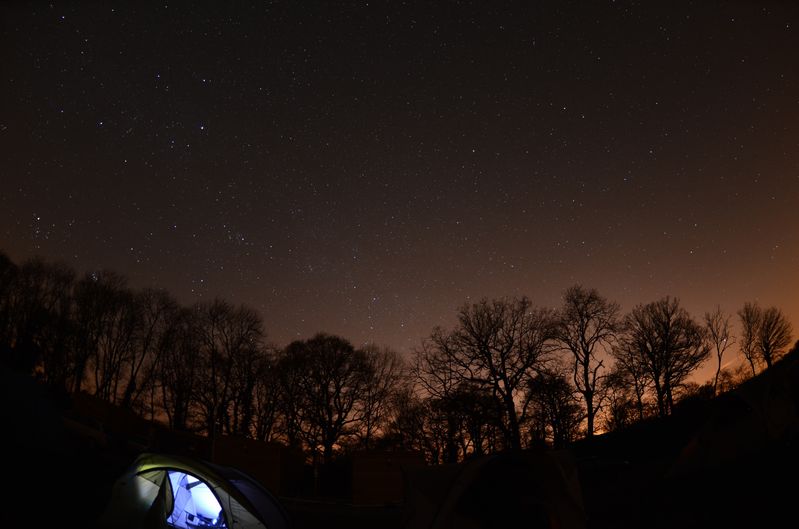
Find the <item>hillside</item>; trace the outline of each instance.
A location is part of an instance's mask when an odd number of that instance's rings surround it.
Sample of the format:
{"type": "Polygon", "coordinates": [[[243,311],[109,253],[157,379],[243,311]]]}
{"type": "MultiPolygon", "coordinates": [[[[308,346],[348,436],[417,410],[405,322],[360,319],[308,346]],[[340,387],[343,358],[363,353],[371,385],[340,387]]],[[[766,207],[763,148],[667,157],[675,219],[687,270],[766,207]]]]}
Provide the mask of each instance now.
{"type": "Polygon", "coordinates": [[[580,477],[591,528],[639,527],[755,527],[779,520],[794,520],[795,486],[790,485],[799,468],[799,351],[796,347],[771,369],[747,381],[736,389],[711,400],[693,400],[683,403],[670,417],[645,421],[624,430],[577,443],[571,448],[579,461],[580,477]]]}

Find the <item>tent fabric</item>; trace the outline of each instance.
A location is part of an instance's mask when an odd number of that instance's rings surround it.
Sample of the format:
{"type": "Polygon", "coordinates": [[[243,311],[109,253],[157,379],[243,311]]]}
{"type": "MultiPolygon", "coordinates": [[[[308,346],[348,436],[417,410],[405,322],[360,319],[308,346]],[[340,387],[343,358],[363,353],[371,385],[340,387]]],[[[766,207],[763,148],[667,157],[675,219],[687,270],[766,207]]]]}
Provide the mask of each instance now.
{"type": "Polygon", "coordinates": [[[406,474],[406,497],[408,512],[407,529],[479,529],[489,527],[511,527],[523,520],[526,527],[571,529],[585,529],[586,522],[580,486],[575,463],[569,454],[561,452],[531,452],[506,453],[481,457],[456,465],[418,469],[406,474]]]}
{"type": "Polygon", "coordinates": [[[95,525],[99,528],[117,529],[150,528],[203,529],[289,529],[288,516],[277,500],[264,487],[241,471],[188,458],[158,454],[142,454],[115,483],[106,510],[95,525]]]}
{"type": "Polygon", "coordinates": [[[719,468],[738,468],[748,460],[763,461],[762,456],[784,447],[796,446],[799,441],[799,377],[799,347],[764,372],[746,381],[733,390],[716,398],[708,405],[701,425],[682,449],[681,453],[668,472],[669,477],[686,477],[712,471],[719,468]]]}

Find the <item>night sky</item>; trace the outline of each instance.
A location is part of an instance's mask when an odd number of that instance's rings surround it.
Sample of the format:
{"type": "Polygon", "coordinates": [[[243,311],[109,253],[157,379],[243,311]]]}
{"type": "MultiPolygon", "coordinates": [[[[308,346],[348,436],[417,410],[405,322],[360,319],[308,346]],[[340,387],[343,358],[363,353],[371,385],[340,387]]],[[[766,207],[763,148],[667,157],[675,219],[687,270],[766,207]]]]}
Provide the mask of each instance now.
{"type": "Polygon", "coordinates": [[[695,317],[719,304],[732,313],[749,300],[779,306],[799,330],[799,6],[794,2],[571,2],[557,0],[514,4],[434,2],[219,2],[217,6],[145,2],[3,3],[0,54],[0,246],[17,263],[34,255],[71,264],[80,272],[105,268],[125,274],[133,287],[164,287],[185,304],[219,297],[260,310],[270,339],[278,345],[322,331],[339,334],[358,344],[370,341],[408,352],[436,325],[452,326],[458,306],[469,300],[527,294],[539,305],[558,306],[563,290],[578,281],[619,302],[624,310],[667,294],[679,297],[695,317]]]}

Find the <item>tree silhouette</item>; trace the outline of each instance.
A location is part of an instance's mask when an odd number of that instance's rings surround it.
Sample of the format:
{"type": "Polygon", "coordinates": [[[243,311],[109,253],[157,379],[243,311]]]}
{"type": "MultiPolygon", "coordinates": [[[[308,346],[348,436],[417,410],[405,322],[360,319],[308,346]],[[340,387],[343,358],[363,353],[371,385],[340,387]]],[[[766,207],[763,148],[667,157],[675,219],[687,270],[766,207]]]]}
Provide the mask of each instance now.
{"type": "Polygon", "coordinates": [[[14,349],[18,364],[23,370],[29,372],[35,365],[39,370],[39,376],[52,385],[57,386],[63,384],[69,370],[69,357],[64,353],[70,349],[72,337],[72,301],[75,273],[69,266],[56,263],[47,263],[37,257],[22,264],[17,275],[13,292],[14,349]],[[48,363],[49,369],[42,369],[48,363]]]}
{"type": "Polygon", "coordinates": [[[363,351],[357,350],[345,339],[333,335],[318,334],[309,340],[291,342],[284,353],[302,367],[294,373],[299,379],[302,400],[298,410],[301,415],[302,434],[310,451],[316,452],[321,446],[324,464],[331,463],[335,446],[345,437],[351,434],[358,421],[357,407],[364,397],[365,389],[369,381],[366,358],[363,351]]]}
{"type": "Polygon", "coordinates": [[[400,356],[394,351],[388,348],[381,348],[372,344],[361,349],[364,356],[364,375],[366,379],[363,389],[363,393],[356,406],[356,411],[359,418],[360,426],[355,431],[359,446],[365,449],[373,448],[376,437],[386,422],[391,402],[391,397],[396,390],[404,374],[404,365],[400,356]]]}
{"type": "Polygon", "coordinates": [[[756,365],[759,360],[758,351],[758,339],[762,316],[762,312],[759,306],[755,303],[746,302],[741,310],[738,311],[741,327],[741,335],[740,348],[751,368],[753,377],[757,373],[756,369],[756,365]]]}
{"type": "Polygon", "coordinates": [[[38,258],[33,258],[16,267],[10,261],[2,262],[0,273],[0,293],[4,294],[0,306],[0,338],[6,351],[4,361],[18,371],[31,375],[36,368],[46,380],[49,376],[42,369],[44,362],[52,362],[52,370],[49,382],[55,383],[66,376],[62,373],[69,368],[62,352],[68,348],[72,330],[70,322],[74,271],[65,265],[48,263],[38,258]]]}
{"type": "Polygon", "coordinates": [[[647,414],[646,410],[645,397],[650,385],[647,369],[638,352],[635,348],[624,347],[624,342],[616,344],[613,348],[611,353],[616,361],[613,370],[618,373],[616,381],[620,383],[626,383],[628,388],[632,389],[635,399],[635,407],[637,411],[638,420],[643,420],[647,414]]]}
{"type": "Polygon", "coordinates": [[[196,388],[201,372],[198,355],[200,340],[197,330],[197,319],[195,313],[187,308],[181,308],[175,315],[175,322],[168,328],[169,332],[162,336],[161,357],[157,365],[157,377],[161,392],[161,406],[172,429],[184,431],[188,429],[192,411],[195,405],[196,388]]]}
{"type": "Polygon", "coordinates": [[[580,424],[584,417],[574,388],[569,381],[571,375],[567,374],[570,370],[557,366],[552,366],[538,372],[535,376],[528,380],[529,397],[532,404],[532,435],[535,441],[550,441],[555,448],[562,447],[576,438],[580,424]]]}
{"type": "Polygon", "coordinates": [[[717,369],[714,377],[713,386],[713,395],[717,394],[719,378],[721,372],[723,356],[725,352],[734,342],[734,338],[731,334],[730,323],[730,316],[725,314],[718,305],[713,312],[706,312],[704,316],[704,324],[710,346],[717,359],[717,369]]]}
{"type": "Polygon", "coordinates": [[[445,454],[447,439],[450,434],[446,430],[448,421],[437,416],[436,407],[433,403],[435,399],[431,397],[423,399],[418,396],[411,386],[398,389],[393,398],[393,415],[387,427],[387,441],[400,448],[408,450],[416,450],[425,454],[428,461],[433,464],[446,463],[445,454]]]}
{"type": "Polygon", "coordinates": [[[444,462],[455,463],[459,458],[459,438],[461,434],[461,419],[458,407],[451,405],[462,382],[469,380],[469,374],[460,362],[456,360],[455,344],[451,335],[439,328],[435,328],[429,340],[423,342],[420,348],[415,351],[414,361],[411,371],[416,380],[428,397],[426,404],[432,413],[430,418],[435,421],[429,425],[442,435],[433,436],[441,442],[441,457],[444,462]]]}
{"type": "Polygon", "coordinates": [[[632,424],[637,419],[643,419],[644,414],[643,403],[643,391],[635,380],[630,372],[622,363],[617,361],[606,377],[602,381],[603,387],[607,400],[607,404],[604,411],[604,420],[603,425],[605,430],[610,431],[620,430],[632,424]]]}
{"type": "Polygon", "coordinates": [[[121,402],[121,407],[130,407],[135,403],[139,402],[144,392],[149,389],[157,378],[156,371],[172,331],[172,326],[176,324],[179,307],[177,303],[166,291],[150,289],[146,289],[136,293],[133,300],[137,314],[137,325],[134,331],[133,343],[127,362],[128,370],[125,387],[121,402]]]}
{"type": "Polygon", "coordinates": [[[255,312],[248,309],[249,315],[245,320],[251,320],[252,316],[258,318],[259,337],[251,342],[249,346],[241,348],[234,358],[231,381],[230,402],[225,417],[224,432],[228,434],[249,437],[253,435],[252,430],[256,413],[254,397],[256,387],[259,379],[266,377],[266,370],[270,364],[268,360],[268,354],[263,344],[263,333],[259,316],[255,312]]]}
{"type": "Polygon", "coordinates": [[[489,388],[465,381],[457,389],[452,397],[452,403],[460,417],[461,432],[459,436],[461,457],[478,456],[497,451],[502,447],[501,434],[505,411],[498,401],[493,397],[489,388]]]}
{"type": "Polygon", "coordinates": [[[14,314],[13,305],[13,289],[15,288],[16,280],[19,271],[17,265],[4,253],[0,250],[0,354],[4,354],[0,361],[6,363],[10,363],[10,353],[12,345],[12,331],[13,323],[12,319],[14,314]]]}
{"type": "Polygon", "coordinates": [[[787,347],[791,344],[791,337],[792,329],[790,324],[781,311],[775,307],[771,307],[762,312],[757,343],[757,349],[768,369],[772,366],[774,362],[783,356],[787,347]]]}
{"type": "Polygon", "coordinates": [[[83,380],[84,369],[89,368],[92,374],[90,381],[94,395],[113,404],[120,395],[120,387],[123,383],[123,368],[129,360],[134,341],[134,333],[138,325],[138,316],[133,297],[133,292],[127,288],[127,282],[124,277],[111,271],[103,271],[88,274],[76,285],[77,339],[76,348],[77,358],[74,377],[75,390],[79,389],[83,380]]]}
{"type": "Polygon", "coordinates": [[[270,349],[263,356],[259,364],[255,367],[256,371],[255,384],[253,391],[254,414],[253,419],[253,438],[263,441],[274,441],[278,433],[278,421],[280,409],[281,386],[277,377],[277,357],[274,351],[270,349]]]}
{"type": "Polygon", "coordinates": [[[166,291],[129,289],[124,277],[109,271],[87,273],[78,282],[71,267],[34,258],[18,266],[0,251],[0,361],[43,382],[75,392],[85,389],[152,419],[163,415],[172,429],[282,441],[294,448],[321,454],[328,464],[338,450],[398,447],[422,451],[430,462],[443,463],[525,446],[530,442],[545,441],[559,447],[574,439],[582,420],[591,436],[600,420],[605,430],[617,430],[654,412],[669,415],[678,396],[698,395],[709,387],[688,382],[689,375],[714,352],[718,363],[713,382],[714,394],[737,385],[760,365],[769,368],[782,357],[791,339],[791,326],[780,309],[748,303],[738,312],[742,330],[739,344],[748,361],[733,370],[723,367],[723,356],[733,342],[729,317],[719,309],[704,314],[703,325],[698,325],[673,297],[637,306],[619,322],[617,305],[578,284],[566,290],[559,312],[534,307],[528,298],[487,300],[461,306],[453,330],[436,327],[415,353],[409,370],[396,352],[370,344],[359,350],[342,337],[320,334],[280,349],[266,345],[262,319],[248,307],[235,307],[220,299],[183,309],[166,291]],[[615,364],[605,372],[602,354],[610,347],[615,364]]]}
{"type": "Polygon", "coordinates": [[[709,348],[705,340],[703,328],[694,321],[685,309],[681,308],[677,299],[667,297],[645,305],[638,305],[625,318],[625,332],[621,337],[619,346],[613,351],[619,360],[634,366],[633,370],[640,369],[646,376],[654,391],[659,415],[664,416],[671,413],[674,403],[674,392],[691,373],[709,357],[709,348]]]}
{"type": "Polygon", "coordinates": [[[522,449],[521,425],[528,417],[529,399],[524,398],[529,379],[542,364],[551,347],[555,329],[551,310],[533,307],[528,297],[511,300],[484,300],[461,308],[458,315],[458,325],[450,334],[434,333],[431,340],[441,353],[446,356],[460,377],[489,389],[504,413],[502,428],[506,446],[512,449],[522,449]]]}
{"type": "Polygon", "coordinates": [[[732,368],[726,367],[721,370],[718,380],[718,393],[723,393],[734,389],[752,376],[747,365],[741,363],[732,368]]]}
{"type": "Polygon", "coordinates": [[[756,375],[756,366],[765,364],[766,368],[770,368],[776,360],[782,357],[786,349],[791,343],[792,326],[780,309],[773,307],[764,310],[756,303],[747,302],[738,313],[742,329],[741,350],[749,363],[752,370],[752,375],[756,375]]]}
{"type": "Polygon", "coordinates": [[[602,390],[600,370],[604,367],[603,360],[596,355],[600,352],[604,352],[612,345],[620,328],[619,313],[619,306],[603,297],[594,289],[588,289],[576,284],[565,292],[563,305],[558,314],[557,323],[557,338],[563,346],[573,357],[572,377],[576,388],[582,397],[586,412],[586,436],[591,437],[594,433],[595,416],[601,409],[605,395],[602,390]]]}
{"type": "MultiPolygon", "coordinates": [[[[254,375],[249,369],[243,370],[241,366],[250,366],[260,349],[263,336],[262,320],[256,312],[244,306],[236,308],[219,298],[208,304],[198,304],[195,308],[200,350],[198,358],[200,369],[195,386],[195,400],[199,406],[200,416],[205,430],[212,439],[219,433],[239,433],[242,429],[241,419],[248,423],[248,419],[239,415],[247,411],[238,391],[240,385],[251,387],[254,375]]],[[[251,399],[251,393],[246,398],[251,399]]]]}
{"type": "Polygon", "coordinates": [[[305,370],[306,357],[303,353],[302,342],[294,342],[277,353],[274,376],[279,389],[276,429],[290,448],[298,450],[302,448],[303,412],[307,396],[305,390],[303,378],[305,370]]]}

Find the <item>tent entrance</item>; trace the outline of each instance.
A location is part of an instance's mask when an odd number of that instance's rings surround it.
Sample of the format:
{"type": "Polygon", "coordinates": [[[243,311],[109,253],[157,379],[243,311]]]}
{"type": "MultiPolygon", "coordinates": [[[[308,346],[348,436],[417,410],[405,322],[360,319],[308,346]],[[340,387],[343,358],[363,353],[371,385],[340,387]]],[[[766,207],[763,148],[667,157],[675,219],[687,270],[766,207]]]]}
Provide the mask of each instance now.
{"type": "Polygon", "coordinates": [[[228,529],[222,507],[217,497],[207,483],[190,474],[175,470],[168,470],[167,475],[173,501],[173,507],[166,521],[170,526],[180,529],[201,529],[205,528],[228,529]]]}

